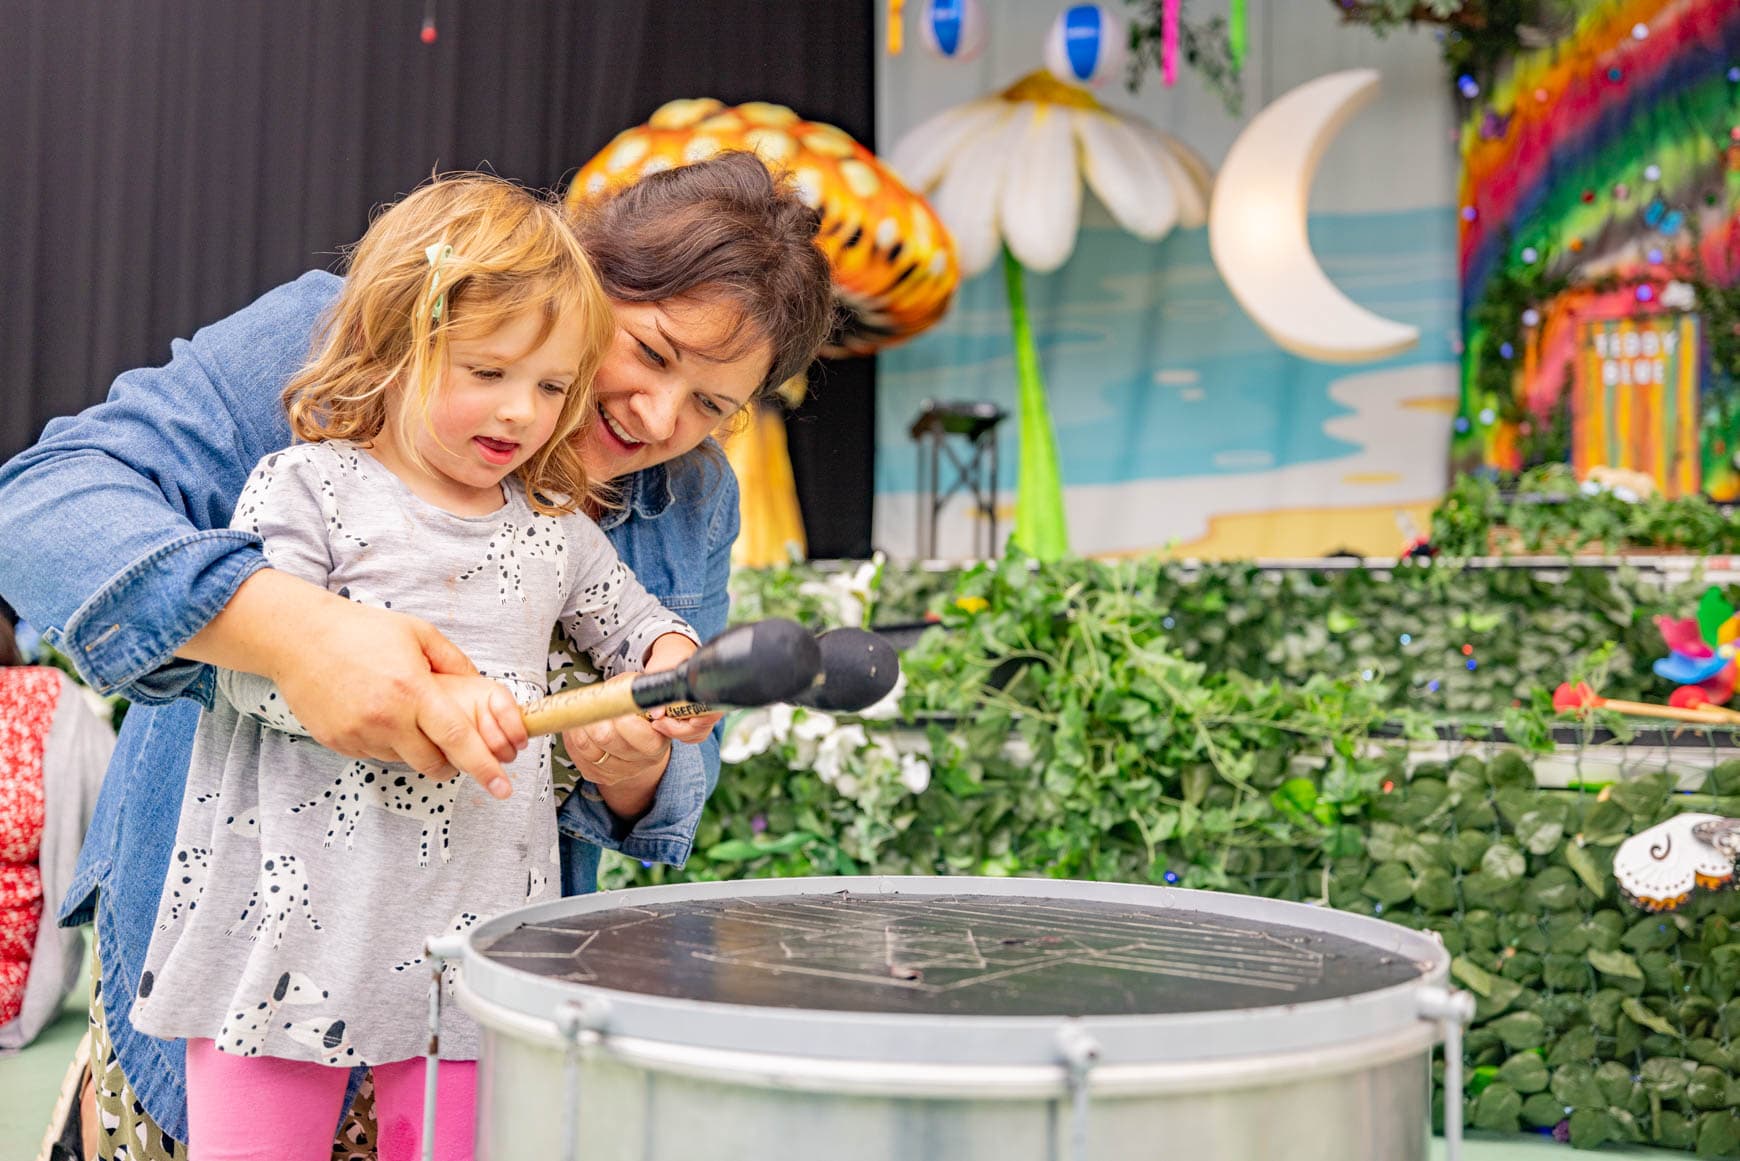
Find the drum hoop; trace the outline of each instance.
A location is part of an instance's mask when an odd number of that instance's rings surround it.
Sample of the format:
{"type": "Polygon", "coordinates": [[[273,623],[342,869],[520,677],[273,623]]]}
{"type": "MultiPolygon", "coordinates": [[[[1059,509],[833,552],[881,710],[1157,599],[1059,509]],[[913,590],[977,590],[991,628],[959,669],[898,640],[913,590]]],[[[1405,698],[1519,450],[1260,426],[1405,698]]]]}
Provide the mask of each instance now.
{"type": "Polygon", "coordinates": [[[484,1023],[508,1013],[553,1030],[552,1012],[567,999],[599,1000],[610,1009],[608,1036],[614,1040],[669,1046],[672,1053],[719,1051],[765,1060],[787,1057],[814,1066],[872,1061],[907,1070],[922,1066],[1055,1069],[1057,1030],[1072,1023],[1088,1031],[1102,1048],[1101,1068],[1180,1065],[1200,1070],[1210,1061],[1242,1062],[1295,1053],[1318,1055],[1400,1035],[1413,1044],[1419,1021],[1419,993],[1448,979],[1448,956],[1435,938],[1378,920],[1299,904],[1175,888],[1062,880],[986,879],[937,876],[787,879],[652,887],[560,900],[508,913],[477,926],[463,940],[461,1005],[484,1023]],[[1128,1016],[963,1016],[767,1007],[648,995],[541,977],[489,960],[483,949],[496,937],[526,923],[662,903],[830,894],[842,891],[919,896],[1019,896],[1170,908],[1213,916],[1269,922],[1342,936],[1422,964],[1421,974],[1410,981],[1346,997],[1264,1007],[1128,1016]]]}

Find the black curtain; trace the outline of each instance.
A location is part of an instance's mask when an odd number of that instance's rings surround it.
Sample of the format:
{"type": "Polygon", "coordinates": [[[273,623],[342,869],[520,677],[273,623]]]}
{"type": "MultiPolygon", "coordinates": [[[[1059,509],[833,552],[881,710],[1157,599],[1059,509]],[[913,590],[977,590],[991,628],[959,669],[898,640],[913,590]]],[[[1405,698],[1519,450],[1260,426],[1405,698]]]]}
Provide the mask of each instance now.
{"type": "MultiPolygon", "coordinates": [[[[332,266],[339,247],[361,236],[371,207],[406,192],[435,170],[482,167],[535,186],[558,187],[613,136],[676,96],[773,101],[872,141],[873,0],[365,0],[285,0],[271,4],[210,0],[0,0],[0,238],[0,459],[28,446],[49,419],[99,401],[120,370],[167,360],[169,343],[312,267],[332,266]],[[435,16],[437,39],[428,45],[418,36],[426,11],[435,16]]],[[[874,389],[872,360],[829,365],[790,427],[792,454],[813,556],[860,556],[869,552],[874,389]]]]}

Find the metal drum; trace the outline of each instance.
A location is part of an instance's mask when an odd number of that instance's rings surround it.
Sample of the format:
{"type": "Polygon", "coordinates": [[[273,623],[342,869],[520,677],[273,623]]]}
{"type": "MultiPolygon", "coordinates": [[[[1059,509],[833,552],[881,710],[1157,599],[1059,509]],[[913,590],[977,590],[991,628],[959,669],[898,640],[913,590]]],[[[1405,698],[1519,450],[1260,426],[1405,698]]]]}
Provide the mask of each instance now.
{"type": "Polygon", "coordinates": [[[1356,915],[1250,897],[1147,886],[1045,880],[869,877],[750,881],[636,889],[536,905],[489,921],[435,949],[459,967],[456,1000],[485,1029],[478,1092],[478,1158],[495,1161],[577,1157],[602,1161],[1075,1161],[1138,1158],[1172,1161],[1418,1161],[1426,1156],[1430,1049],[1448,1031],[1453,1037],[1472,1005],[1445,987],[1449,958],[1435,937],[1356,915]]]}

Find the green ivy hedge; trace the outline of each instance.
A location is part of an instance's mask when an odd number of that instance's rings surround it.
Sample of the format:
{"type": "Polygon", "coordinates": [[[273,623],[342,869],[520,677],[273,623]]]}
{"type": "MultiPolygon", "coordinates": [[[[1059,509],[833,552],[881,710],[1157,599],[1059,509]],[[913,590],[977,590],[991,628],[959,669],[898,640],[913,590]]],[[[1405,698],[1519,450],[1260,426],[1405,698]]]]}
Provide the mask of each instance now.
{"type": "MultiPolygon", "coordinates": [[[[1740,762],[1709,769],[1700,794],[1679,793],[1666,772],[1568,791],[1538,789],[1527,755],[1485,743],[1447,764],[1411,762],[1407,738],[1373,740],[1384,722],[1422,738],[1451,704],[1476,716],[1522,693],[1512,718],[1545,720],[1526,683],[1563,680],[1580,654],[1616,637],[1633,668],[1649,655],[1639,624],[1655,611],[1684,612],[1700,586],[1667,593],[1622,572],[1575,570],[1559,585],[1525,573],[1433,569],[1273,576],[1233,565],[1188,574],[1156,562],[1034,564],[1013,558],[956,574],[953,589],[924,598],[941,622],[904,655],[906,725],[807,718],[760,718],[762,751],[726,768],[702,824],[695,853],[683,871],[610,860],[607,884],[870,872],[1045,876],[1178,884],[1325,904],[1440,933],[1453,956],[1453,977],[1479,999],[1466,1047],[1468,1119],[1483,1129],[1554,1132],[1581,1147],[1632,1141],[1726,1157],[1740,1154],[1740,1004],[1740,893],[1702,894],[1675,916],[1647,916],[1619,900],[1609,872],[1613,849],[1626,837],[1685,808],[1740,815],[1740,762]],[[1441,704],[1418,696],[1426,673],[1441,673],[1441,704]],[[928,779],[913,777],[916,747],[927,751],[928,779]],[[1484,665],[1456,670],[1465,643],[1484,665]]],[[[760,583],[756,615],[769,615],[816,577],[791,571],[760,583]]],[[[1617,663],[1603,688],[1646,690],[1617,663]]]]}
{"type": "Polygon", "coordinates": [[[1609,491],[1584,491],[1565,463],[1550,463],[1503,481],[1472,474],[1459,475],[1432,515],[1430,540],[1435,549],[1451,558],[1522,553],[1565,554],[1590,550],[1672,552],[1700,555],[1740,553],[1740,525],[1727,510],[1699,496],[1623,498],[1609,491]]]}
{"type": "MultiPolygon", "coordinates": [[[[1613,643],[1600,692],[1613,697],[1664,701],[1673,688],[1650,673],[1650,662],[1667,653],[1653,617],[1694,615],[1704,582],[1668,584],[1632,568],[1569,567],[1554,571],[1410,563],[1390,569],[1267,570],[1236,562],[1193,567],[1153,559],[1112,563],[1074,559],[1033,572],[1039,590],[1122,589],[1147,606],[1143,629],[1164,638],[1172,650],[1214,672],[1236,671],[1253,677],[1299,683],[1319,673],[1354,675],[1374,683],[1387,704],[1444,718],[1491,721],[1536,690],[1552,690],[1606,643],[1613,643]]],[[[790,616],[820,629],[841,621],[826,573],[805,564],[739,573],[734,577],[734,619],[790,616]]],[[[871,623],[892,624],[939,616],[957,599],[982,597],[981,570],[940,572],[884,564],[867,606],[871,623]]]]}

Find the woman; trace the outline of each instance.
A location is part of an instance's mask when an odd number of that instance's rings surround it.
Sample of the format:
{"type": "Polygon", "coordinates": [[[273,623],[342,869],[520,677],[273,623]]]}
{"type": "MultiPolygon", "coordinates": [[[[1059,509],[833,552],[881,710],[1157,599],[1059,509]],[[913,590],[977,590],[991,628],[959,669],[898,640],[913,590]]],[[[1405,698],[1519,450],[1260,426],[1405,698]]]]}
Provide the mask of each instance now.
{"type": "MultiPolygon", "coordinates": [[[[470,662],[426,623],[353,603],[268,568],[251,537],[227,530],[232,505],[259,456],[290,442],[279,393],[307,356],[322,313],[337,295],[339,279],[315,271],[175,345],[169,365],[122,374],[105,404],[49,425],[39,443],[0,470],[0,536],[30,553],[0,553],[0,590],[101,688],[133,699],[60,922],[96,922],[101,977],[93,1010],[94,1062],[107,1117],[149,1115],[106,1135],[104,1157],[124,1138],[134,1158],[179,1156],[185,1125],[183,1046],[136,1034],[127,1019],[168,861],[199,703],[211,700],[214,665],[277,677],[289,706],[322,744],[349,755],[489,778],[502,772],[485,742],[444,697],[434,674],[472,672],[470,662]],[[320,681],[297,680],[310,655],[326,664],[320,681]]],[[[752,400],[808,366],[832,321],[826,261],[813,243],[818,218],[749,155],[732,155],[652,176],[584,215],[576,226],[618,311],[618,335],[595,381],[600,416],[579,435],[588,473],[614,482],[619,504],[596,515],[618,552],[651,592],[708,638],[724,628],[730,551],[737,529],[736,484],[709,436],[752,400]]],[[[582,784],[560,809],[564,893],[592,890],[601,847],[680,866],[717,771],[717,738],[672,746],[680,725],[631,719],[564,735],[582,784]]]]}

